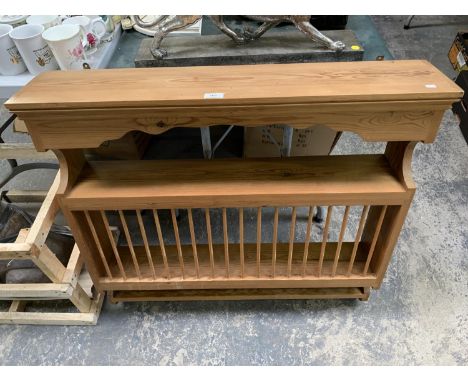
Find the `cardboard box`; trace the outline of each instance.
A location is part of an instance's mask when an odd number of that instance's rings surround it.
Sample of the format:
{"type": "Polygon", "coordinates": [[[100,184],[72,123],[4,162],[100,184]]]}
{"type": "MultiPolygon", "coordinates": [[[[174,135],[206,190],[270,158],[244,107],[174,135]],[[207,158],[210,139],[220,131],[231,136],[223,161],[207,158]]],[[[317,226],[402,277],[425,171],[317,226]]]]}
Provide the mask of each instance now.
{"type": "MultiPolygon", "coordinates": [[[[328,155],[336,142],[338,135],[336,131],[322,126],[319,126],[307,129],[294,129],[293,134],[290,156],[303,156],[328,155]]],[[[280,157],[280,150],[283,140],[283,127],[279,126],[266,126],[264,127],[245,127],[244,132],[244,157],[248,158],[265,157],[280,157]],[[273,137],[277,144],[270,138],[270,134],[273,137]]]]}
{"type": "Polygon", "coordinates": [[[453,67],[456,71],[460,72],[464,70],[468,70],[468,31],[462,31],[457,33],[457,35],[449,51],[448,56],[451,63],[453,67]]]}

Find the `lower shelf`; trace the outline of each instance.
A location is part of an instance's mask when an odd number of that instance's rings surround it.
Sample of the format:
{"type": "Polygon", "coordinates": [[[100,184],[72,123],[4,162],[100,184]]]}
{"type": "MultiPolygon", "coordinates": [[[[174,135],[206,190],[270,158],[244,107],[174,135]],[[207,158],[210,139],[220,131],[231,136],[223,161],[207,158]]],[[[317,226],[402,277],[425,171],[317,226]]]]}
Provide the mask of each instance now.
{"type": "MultiPolygon", "coordinates": [[[[271,243],[261,243],[259,258],[257,260],[257,244],[248,243],[244,244],[244,268],[242,276],[242,268],[240,250],[240,245],[231,243],[226,247],[229,261],[226,262],[225,246],[221,244],[213,244],[213,269],[211,265],[209,249],[207,244],[198,244],[196,255],[199,270],[197,276],[197,268],[192,245],[181,245],[182,259],[178,257],[177,245],[165,245],[165,252],[167,263],[167,269],[164,265],[164,259],[159,246],[150,246],[149,248],[156,278],[161,279],[181,278],[190,279],[208,277],[214,278],[261,277],[273,277],[272,259],[273,247],[271,243]],[[181,259],[184,265],[182,272],[181,259]]],[[[299,276],[318,276],[318,265],[321,249],[321,243],[310,243],[305,271],[303,275],[304,243],[295,242],[292,249],[291,256],[291,277],[299,276]]],[[[288,276],[289,243],[278,243],[276,247],[276,254],[275,277],[288,276]]],[[[143,246],[133,246],[141,278],[153,278],[153,273],[148,256],[143,246]]],[[[119,246],[118,248],[126,277],[130,279],[139,277],[131,252],[127,246],[119,246]]],[[[342,245],[339,259],[336,270],[336,275],[347,275],[354,243],[345,241],[342,245]]],[[[334,258],[337,248],[337,243],[331,242],[325,246],[321,276],[331,276],[334,258]]],[[[358,249],[348,276],[362,274],[367,253],[363,244],[358,249]]],[[[113,278],[122,276],[117,261],[109,261],[109,265],[113,278]]]]}
{"type": "Polygon", "coordinates": [[[354,243],[342,243],[340,257],[334,266],[334,258],[338,243],[328,243],[325,249],[320,274],[319,270],[321,243],[310,243],[306,266],[304,269],[304,243],[295,243],[292,250],[289,264],[289,244],[277,243],[275,269],[273,274],[272,243],[262,243],[258,262],[256,244],[244,244],[244,261],[242,266],[239,244],[229,244],[227,248],[229,262],[226,263],[225,245],[213,245],[213,263],[207,245],[197,245],[197,255],[195,260],[193,249],[189,244],[181,246],[183,257],[179,258],[176,245],[165,245],[167,268],[159,246],[150,246],[152,266],[144,247],[134,246],[135,259],[127,246],[118,246],[124,274],[116,261],[108,261],[112,277],[101,277],[98,282],[99,290],[147,290],[208,289],[212,290],[216,289],[287,288],[358,287],[372,287],[376,276],[370,268],[366,274],[362,273],[365,265],[365,245],[359,246],[354,260],[351,262],[354,243]]]}
{"type": "Polygon", "coordinates": [[[369,288],[361,288],[353,287],[351,288],[325,288],[309,289],[300,288],[270,289],[225,289],[203,290],[182,290],[160,291],[114,291],[110,293],[110,301],[114,303],[126,301],[127,302],[150,301],[190,301],[213,300],[259,300],[282,299],[356,299],[367,300],[369,296],[369,288]]]}

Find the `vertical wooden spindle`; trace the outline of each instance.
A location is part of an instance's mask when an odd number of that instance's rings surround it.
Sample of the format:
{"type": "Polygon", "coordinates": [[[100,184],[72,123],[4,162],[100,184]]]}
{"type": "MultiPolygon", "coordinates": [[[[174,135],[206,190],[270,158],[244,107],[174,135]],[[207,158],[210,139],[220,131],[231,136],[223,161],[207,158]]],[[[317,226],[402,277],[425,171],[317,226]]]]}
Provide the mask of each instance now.
{"type": "Polygon", "coordinates": [[[309,206],[309,210],[308,217],[306,232],[303,260],[302,269],[302,277],[305,277],[306,273],[308,255],[309,251],[310,238],[313,221],[313,214],[315,207],[316,206],[309,206]]]}
{"type": "Polygon", "coordinates": [[[159,218],[157,210],[153,209],[153,216],[155,223],[158,239],[160,249],[163,260],[166,276],[168,279],[170,274],[169,269],[168,262],[166,253],[164,240],[161,227],[159,218]]]}
{"type": "Polygon", "coordinates": [[[289,239],[289,244],[288,259],[287,272],[287,276],[290,277],[291,275],[292,261],[294,245],[295,229],[297,208],[293,206],[292,213],[290,226],[289,239]]]}
{"type": "Polygon", "coordinates": [[[107,217],[104,210],[103,212],[102,209],[100,212],[107,234],[113,250],[114,255],[116,259],[121,275],[125,281],[127,278],[127,276],[122,263],[113,235],[109,225],[107,217]]]}
{"type": "Polygon", "coordinates": [[[277,246],[278,226],[279,209],[277,208],[279,207],[275,207],[274,216],[273,230],[272,247],[272,275],[273,279],[275,276],[276,270],[276,266],[277,246]]]}
{"type": "Polygon", "coordinates": [[[327,214],[325,226],[323,231],[323,235],[321,248],[318,267],[318,277],[321,277],[322,271],[323,263],[325,252],[327,242],[327,238],[331,219],[332,214],[333,206],[329,205],[327,210],[327,214]]]}
{"type": "Polygon", "coordinates": [[[211,277],[214,278],[214,257],[213,248],[212,235],[211,228],[210,213],[209,208],[205,208],[205,216],[207,233],[208,245],[210,259],[211,277]]]}
{"type": "Polygon", "coordinates": [[[127,242],[133,261],[137,276],[141,279],[141,274],[140,269],[136,255],[134,249],[132,241],[128,227],[126,221],[124,214],[122,210],[118,211],[120,218],[124,231],[127,242]]]}
{"type": "Polygon", "coordinates": [[[194,229],[193,219],[192,212],[191,208],[188,208],[188,215],[189,227],[191,239],[192,249],[194,260],[197,278],[199,278],[199,265],[197,249],[196,243],[196,239],[194,229]]]}
{"type": "Polygon", "coordinates": [[[378,239],[383,222],[384,218],[387,208],[387,206],[383,206],[383,207],[379,216],[379,218],[377,224],[369,251],[368,255],[367,260],[364,267],[363,275],[366,275],[374,252],[376,243],[378,239]]]}
{"type": "Polygon", "coordinates": [[[244,276],[244,212],[243,208],[239,208],[239,232],[240,258],[241,274],[241,278],[245,277],[244,276]]]}
{"type": "Polygon", "coordinates": [[[88,211],[84,211],[85,216],[89,227],[91,231],[101,259],[103,263],[104,267],[106,271],[107,277],[112,278],[112,274],[111,272],[107,261],[103,250],[98,236],[92,220],[90,216],[88,211]]]}
{"type": "Polygon", "coordinates": [[[358,230],[356,235],[354,244],[347,272],[347,273],[348,278],[351,274],[357,252],[357,251],[361,238],[363,232],[366,219],[370,206],[366,204],[363,209],[360,219],[360,224],[359,222],[358,230]]]}
{"type": "Polygon", "coordinates": [[[228,244],[229,246],[228,240],[227,221],[227,217],[226,208],[223,208],[222,210],[223,228],[224,246],[225,260],[226,278],[230,278],[229,265],[229,251],[228,244]]]}
{"type": "Polygon", "coordinates": [[[153,278],[154,279],[156,279],[156,274],[150,249],[149,246],[148,239],[147,241],[147,236],[140,210],[136,210],[136,214],[140,230],[144,244],[145,249],[150,267],[152,272],[153,278]]]}
{"type": "Polygon", "coordinates": [[[346,206],[340,231],[339,238],[335,255],[333,265],[332,272],[332,276],[333,278],[336,274],[337,267],[341,251],[342,245],[343,240],[347,225],[348,218],[349,216],[350,206],[346,206]]]}
{"type": "Polygon", "coordinates": [[[262,207],[258,207],[257,210],[257,237],[256,258],[257,275],[258,279],[260,276],[260,272],[261,252],[261,244],[262,236],[261,238],[262,231],[261,233],[262,225],[262,207]]]}
{"type": "Polygon", "coordinates": [[[171,216],[173,225],[174,235],[175,240],[178,254],[179,262],[181,268],[182,276],[183,280],[185,277],[185,272],[184,263],[179,233],[177,219],[176,214],[174,209],[171,209],[171,216]]]}

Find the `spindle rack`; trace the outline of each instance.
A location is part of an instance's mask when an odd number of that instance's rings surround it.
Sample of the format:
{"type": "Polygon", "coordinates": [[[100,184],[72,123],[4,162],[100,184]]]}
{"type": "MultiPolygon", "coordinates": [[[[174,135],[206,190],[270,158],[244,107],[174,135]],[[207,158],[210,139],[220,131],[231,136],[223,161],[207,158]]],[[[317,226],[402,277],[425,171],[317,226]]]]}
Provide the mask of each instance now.
{"type": "Polygon", "coordinates": [[[113,301],[220,299],[303,298],[368,298],[370,288],[378,288],[381,284],[415,191],[411,175],[411,157],[416,142],[430,143],[435,139],[443,112],[462,96],[462,90],[426,61],[399,61],[176,68],[125,69],[47,73],[41,75],[8,101],[6,106],[24,120],[38,151],[53,149],[60,160],[62,177],[59,193],[59,201],[97,289],[110,292],[113,301]],[[174,127],[201,127],[218,124],[253,126],[284,124],[297,128],[325,125],[337,131],[354,132],[367,141],[386,141],[387,145],[383,154],[271,159],[108,161],[87,161],[82,149],[95,147],[135,130],[158,135],[174,127]],[[321,238],[311,235],[316,206],[324,206],[326,211],[321,238]],[[122,227],[124,242],[115,242],[109,228],[112,223],[122,227]],[[281,224],[288,224],[289,239],[280,243],[278,234],[281,224]],[[306,220],[304,237],[297,239],[297,219],[306,220]],[[190,242],[181,240],[180,229],[189,233],[190,242]],[[272,233],[269,239],[264,239],[265,224],[272,233]],[[215,240],[214,232],[220,233],[221,241],[215,240]],[[255,240],[245,240],[254,234],[255,240]]]}

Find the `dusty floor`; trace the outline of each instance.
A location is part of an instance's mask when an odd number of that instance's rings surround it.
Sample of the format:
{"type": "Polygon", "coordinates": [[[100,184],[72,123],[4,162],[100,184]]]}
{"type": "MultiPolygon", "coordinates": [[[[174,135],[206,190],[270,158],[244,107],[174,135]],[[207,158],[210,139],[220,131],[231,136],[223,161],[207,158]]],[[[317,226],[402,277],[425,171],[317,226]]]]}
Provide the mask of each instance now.
{"type": "MultiPolygon", "coordinates": [[[[468,362],[468,148],[451,113],[447,111],[435,144],[417,145],[412,166],[418,189],[381,290],[373,291],[368,302],[350,301],[282,301],[236,302],[148,303],[106,304],[96,327],[52,327],[0,326],[0,364],[68,364],[241,365],[386,365],[456,364],[465,366],[468,362]]],[[[413,21],[414,29],[403,31],[404,16],[375,17],[371,18],[395,58],[427,58],[451,77],[455,76],[445,56],[457,30],[467,27],[468,17],[418,17],[413,21]]],[[[383,150],[381,144],[363,144],[358,137],[345,133],[334,154],[360,151],[371,152],[383,150]]],[[[17,184],[34,184],[35,188],[45,188],[52,175],[46,173],[41,180],[26,175],[17,184]]]]}

